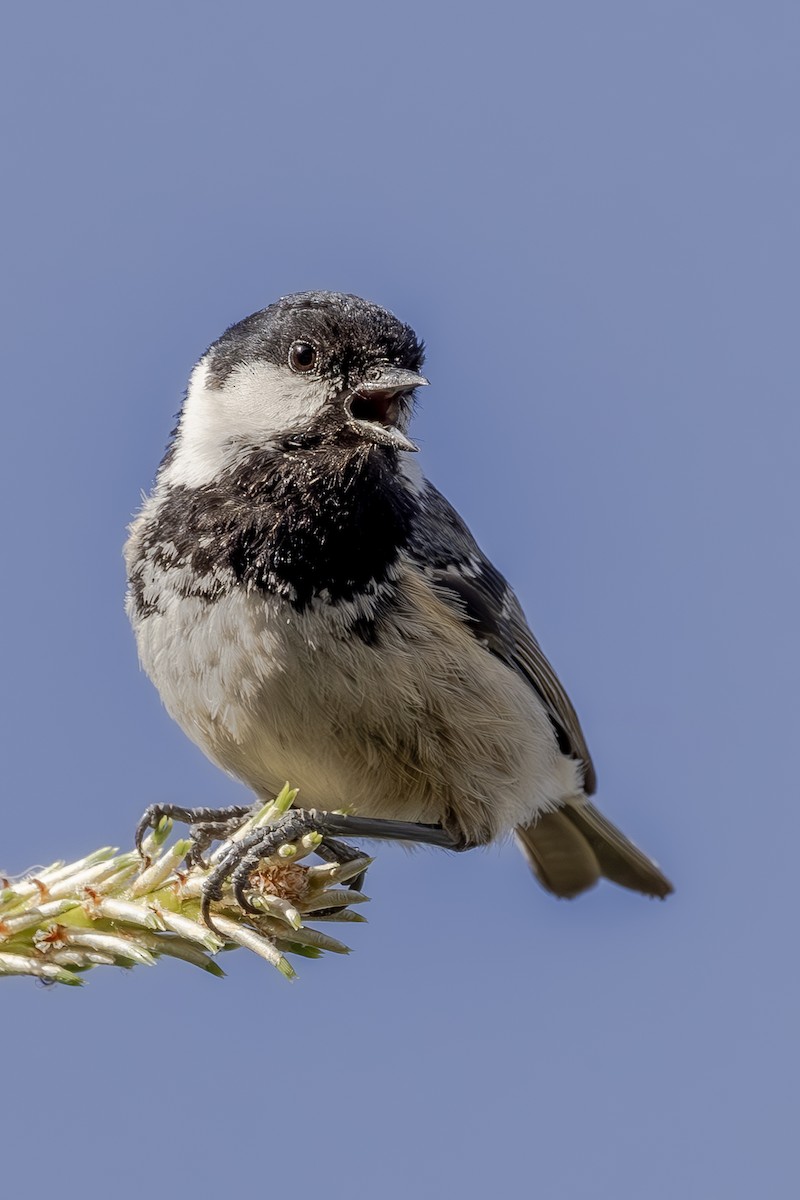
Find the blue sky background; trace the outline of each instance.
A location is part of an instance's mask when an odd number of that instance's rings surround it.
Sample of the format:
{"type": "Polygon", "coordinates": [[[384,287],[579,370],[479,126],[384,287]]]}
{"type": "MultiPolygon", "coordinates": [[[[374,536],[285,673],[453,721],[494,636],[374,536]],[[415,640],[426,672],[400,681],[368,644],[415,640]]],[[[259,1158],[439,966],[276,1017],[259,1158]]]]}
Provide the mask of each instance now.
{"type": "Polygon", "coordinates": [[[525,1195],[663,1200],[796,1194],[797,959],[798,262],[798,8],[794,3],[500,2],[473,9],[442,4],[92,3],[17,5],[5,14],[0,60],[3,124],[2,622],[4,795],[0,861],[8,872],[129,840],[140,810],[152,800],[229,803],[242,796],[171,724],[138,666],[122,608],[124,528],[152,477],[194,359],[228,324],[286,292],[319,287],[357,292],[389,306],[427,338],[430,380],[416,427],[425,465],[511,580],[579,710],[598,769],[602,806],[669,870],[678,892],[663,905],[605,885],[572,904],[539,891],[512,846],[459,857],[382,848],[370,878],[370,924],[352,931],[353,956],[305,963],[294,987],[244,953],[227,957],[223,983],[180,965],[96,973],[82,991],[2,983],[2,1172],[9,1194],[80,1185],[83,1195],[129,1197],[182,1192],[362,1197],[525,1195]]]}

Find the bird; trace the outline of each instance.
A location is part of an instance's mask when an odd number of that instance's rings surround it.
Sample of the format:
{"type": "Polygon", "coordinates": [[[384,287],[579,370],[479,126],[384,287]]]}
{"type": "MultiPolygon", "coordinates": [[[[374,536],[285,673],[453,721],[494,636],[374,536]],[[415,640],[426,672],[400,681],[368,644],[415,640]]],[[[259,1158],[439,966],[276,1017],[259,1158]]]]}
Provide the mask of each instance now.
{"type": "MultiPolygon", "coordinates": [[[[484,554],[459,514],[421,471],[409,427],[417,391],[429,383],[422,373],[424,346],[411,327],[379,305],[350,294],[312,290],[286,296],[229,327],[194,366],[175,428],[149,494],[129,528],[125,551],[128,582],[126,609],[135,634],[140,662],[173,719],[213,762],[246,785],[262,804],[288,780],[299,789],[303,808],[287,817],[282,831],[252,835],[212,878],[204,913],[232,871],[241,902],[247,872],[289,834],[312,826],[325,837],[387,838],[465,851],[513,835],[540,885],[557,897],[572,898],[602,879],[662,899],[674,889],[659,867],[595,807],[596,772],[574,707],[529,627],[515,592],[484,554]]],[[[214,831],[250,812],[246,804],[219,810],[152,806],[139,831],[164,811],[214,831]]]]}

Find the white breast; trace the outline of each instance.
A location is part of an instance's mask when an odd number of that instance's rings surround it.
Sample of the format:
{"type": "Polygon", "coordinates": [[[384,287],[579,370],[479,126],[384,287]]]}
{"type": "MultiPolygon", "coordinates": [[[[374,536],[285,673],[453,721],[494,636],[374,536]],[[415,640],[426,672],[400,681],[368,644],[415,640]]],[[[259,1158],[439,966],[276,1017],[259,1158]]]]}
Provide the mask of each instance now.
{"type": "Polygon", "coordinates": [[[301,789],[300,801],[305,807],[344,808],[374,817],[456,823],[473,843],[486,842],[580,790],[579,767],[559,753],[551,725],[535,693],[513,672],[481,646],[458,618],[409,566],[397,580],[397,598],[379,627],[377,646],[343,630],[358,608],[319,602],[301,615],[283,603],[239,588],[212,602],[162,593],[162,610],[138,621],[137,636],[142,665],[156,685],[170,714],[211,759],[266,797],[288,780],[301,789]]]}

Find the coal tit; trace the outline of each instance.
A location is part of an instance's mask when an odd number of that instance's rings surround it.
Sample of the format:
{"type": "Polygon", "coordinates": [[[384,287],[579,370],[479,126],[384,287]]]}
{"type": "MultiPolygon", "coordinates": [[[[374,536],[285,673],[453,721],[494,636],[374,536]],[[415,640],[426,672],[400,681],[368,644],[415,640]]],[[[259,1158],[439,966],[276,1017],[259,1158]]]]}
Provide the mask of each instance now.
{"type": "MultiPolygon", "coordinates": [[[[325,835],[398,838],[460,849],[483,845],[513,832],[537,879],[552,893],[570,898],[605,877],[627,888],[663,898],[673,889],[658,867],[603,816],[589,799],[596,787],[595,771],[574,708],[527,624],[514,592],[486,558],[458,514],[419,470],[408,431],[415,391],[423,385],[423,348],[412,329],[378,306],[351,295],[311,292],[288,296],[230,327],[203,355],[191,375],[178,424],[150,494],[131,526],[125,551],[129,582],[127,607],[143,665],[172,717],[209,758],[266,800],[288,780],[299,789],[304,811],[292,819],[325,835]]],[[[276,846],[274,840],[250,845],[248,867],[276,846]]],[[[196,821],[215,810],[173,810],[196,821]]]]}

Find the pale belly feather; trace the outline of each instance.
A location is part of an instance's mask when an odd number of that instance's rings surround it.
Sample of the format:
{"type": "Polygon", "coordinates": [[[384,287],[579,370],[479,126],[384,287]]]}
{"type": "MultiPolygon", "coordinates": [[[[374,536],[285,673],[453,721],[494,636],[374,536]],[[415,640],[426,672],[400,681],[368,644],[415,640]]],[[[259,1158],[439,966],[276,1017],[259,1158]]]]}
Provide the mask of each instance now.
{"type": "Polygon", "coordinates": [[[342,808],[372,817],[447,823],[475,844],[489,841],[580,790],[579,767],[561,754],[542,704],[525,682],[478,643],[460,619],[410,570],[398,580],[398,599],[379,629],[379,647],[343,631],[342,609],[318,604],[312,613],[299,614],[287,605],[238,589],[212,603],[174,596],[164,610],[140,621],[137,636],[142,664],[156,685],[170,714],[211,759],[266,798],[288,781],[299,788],[303,807],[342,808]]]}

